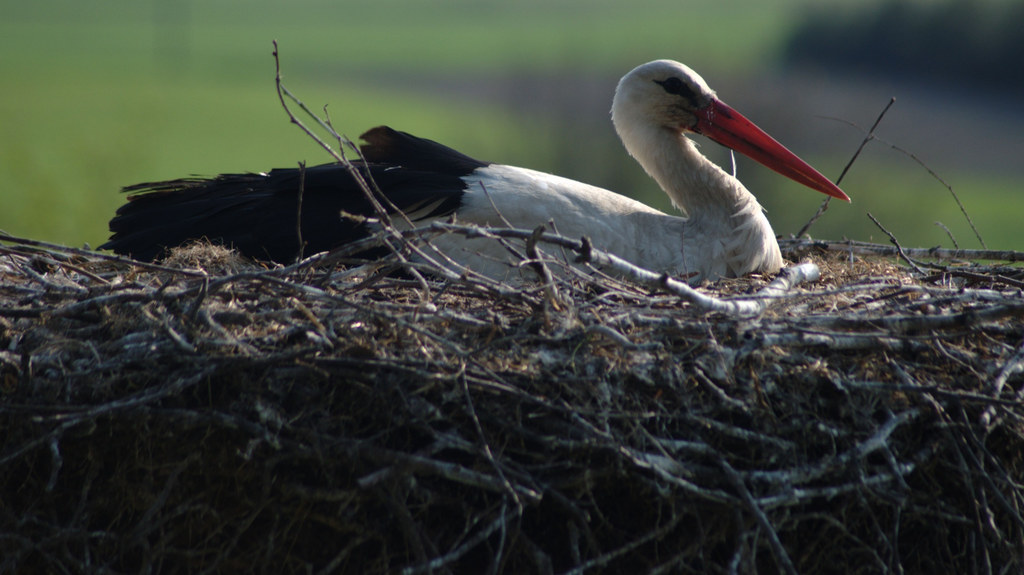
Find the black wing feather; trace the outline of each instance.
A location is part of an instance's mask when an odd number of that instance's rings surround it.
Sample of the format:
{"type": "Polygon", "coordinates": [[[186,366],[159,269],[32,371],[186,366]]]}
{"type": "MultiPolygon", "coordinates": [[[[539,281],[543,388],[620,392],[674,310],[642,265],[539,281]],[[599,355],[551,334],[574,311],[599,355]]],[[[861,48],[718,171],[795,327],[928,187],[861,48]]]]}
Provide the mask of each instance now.
{"type": "MultiPolygon", "coordinates": [[[[131,195],[110,222],[111,239],[101,247],[148,262],[160,257],[170,248],[203,238],[234,248],[246,256],[289,264],[299,253],[297,222],[300,181],[300,168],[275,169],[265,174],[225,174],[210,178],[190,178],[135,185],[123,190],[131,195]]],[[[355,162],[356,167],[373,181],[390,202],[403,211],[414,211],[420,206],[438,204],[427,214],[419,214],[420,218],[446,216],[458,210],[465,187],[463,177],[486,164],[431,141],[381,126],[362,135],[367,142],[361,149],[366,161],[355,162]]],[[[368,217],[375,215],[362,190],[345,167],[339,164],[327,164],[305,168],[302,199],[302,237],[305,255],[327,250],[368,236],[367,224],[345,217],[345,213],[368,217]]]]}
{"type": "Polygon", "coordinates": [[[360,138],[366,143],[359,148],[367,162],[391,165],[399,165],[410,169],[429,172],[444,173],[461,177],[490,164],[472,158],[441,144],[381,125],[366,132],[360,138]]]}

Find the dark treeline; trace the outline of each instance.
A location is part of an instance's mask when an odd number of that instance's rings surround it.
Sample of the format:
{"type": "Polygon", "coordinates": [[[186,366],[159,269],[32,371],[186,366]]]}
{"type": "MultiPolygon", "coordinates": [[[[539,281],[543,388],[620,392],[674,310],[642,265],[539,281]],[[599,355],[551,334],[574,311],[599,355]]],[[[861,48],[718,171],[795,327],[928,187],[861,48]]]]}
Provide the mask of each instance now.
{"type": "Polygon", "coordinates": [[[786,47],[786,60],[793,63],[839,66],[853,70],[949,84],[950,88],[961,90],[972,84],[979,88],[1013,91],[1024,91],[1024,2],[979,2],[972,0],[952,0],[940,3],[916,2],[909,0],[888,0],[880,5],[838,18],[835,9],[813,11],[797,29],[786,47]]]}

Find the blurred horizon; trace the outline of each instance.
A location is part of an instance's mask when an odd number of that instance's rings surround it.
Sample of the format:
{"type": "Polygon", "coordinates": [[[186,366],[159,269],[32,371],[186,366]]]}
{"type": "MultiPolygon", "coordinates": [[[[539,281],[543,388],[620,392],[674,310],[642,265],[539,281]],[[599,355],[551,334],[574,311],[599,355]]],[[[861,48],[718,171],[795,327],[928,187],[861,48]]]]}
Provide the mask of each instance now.
{"type": "MultiPolygon", "coordinates": [[[[428,4],[401,0],[369,2],[308,0],[286,4],[232,0],[80,3],[64,0],[17,3],[5,0],[0,11],[0,76],[5,96],[0,102],[0,171],[5,185],[0,200],[0,231],[71,245],[102,243],[109,218],[125,198],[117,190],[137,182],[329,162],[330,158],[289,122],[276,99],[271,40],[278,40],[284,83],[313,110],[326,109],[338,131],[354,139],[363,131],[381,123],[441,142],[475,157],[547,171],[612,189],[672,212],[667,199],[624,152],[607,114],[617,79],[634,66],[656,58],[678,59],[695,69],[728,102],[829,177],[836,178],[891,97],[897,101],[842,184],[854,204],[835,203],[809,233],[817,238],[889,241],[864,215],[870,211],[907,246],[952,245],[940,221],[966,249],[980,246],[945,186],[894,145],[912,154],[951,185],[991,249],[1021,249],[1014,210],[1006,210],[1024,179],[1024,118],[1018,85],[1002,89],[983,79],[942,81],[910,51],[925,36],[909,36],[904,68],[873,68],[852,35],[842,64],[830,64],[813,43],[794,54],[794,37],[808,43],[807,29],[874,31],[870,14],[908,3],[886,0],[864,2],[788,0],[770,4],[736,1],[704,5],[655,0],[624,4],[610,0],[549,2],[447,0],[428,4]]],[[[740,158],[738,176],[762,202],[778,234],[794,233],[811,216],[824,198],[740,158]]],[[[1019,10],[1021,2],[949,0],[957,10],[1019,10]]],[[[729,152],[704,140],[701,150],[728,168],[729,152]]],[[[895,59],[901,44],[890,38],[881,60],[895,59]]],[[[991,33],[992,28],[978,24],[973,34],[991,33]]]]}

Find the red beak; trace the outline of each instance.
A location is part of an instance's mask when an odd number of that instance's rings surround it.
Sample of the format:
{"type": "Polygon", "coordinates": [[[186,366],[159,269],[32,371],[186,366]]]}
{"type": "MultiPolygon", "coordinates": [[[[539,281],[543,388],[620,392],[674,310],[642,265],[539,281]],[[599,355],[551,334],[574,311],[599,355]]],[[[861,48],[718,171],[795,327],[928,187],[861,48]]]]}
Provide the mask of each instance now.
{"type": "Polygon", "coordinates": [[[719,100],[715,99],[707,106],[698,112],[698,121],[695,131],[725,146],[743,154],[771,169],[799,183],[833,197],[850,202],[850,198],[838,187],[827,178],[794,154],[742,115],[719,100]]]}

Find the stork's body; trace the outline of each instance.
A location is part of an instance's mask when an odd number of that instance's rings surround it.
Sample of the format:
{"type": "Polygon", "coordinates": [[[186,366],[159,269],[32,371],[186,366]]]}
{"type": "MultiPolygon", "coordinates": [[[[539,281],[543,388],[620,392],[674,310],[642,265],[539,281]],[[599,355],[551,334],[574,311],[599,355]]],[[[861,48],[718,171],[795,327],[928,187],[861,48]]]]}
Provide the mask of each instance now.
{"type": "MultiPolygon", "coordinates": [[[[692,283],[754,272],[774,273],[783,265],[774,233],[755,197],[739,181],[702,156],[684,133],[698,131],[818,191],[847,200],[842,191],[721,101],[692,70],[676,62],[661,60],[639,66],[621,80],[613,100],[612,119],[625,146],[687,216],[672,216],[608,190],[527,169],[477,161],[441,145],[386,128],[377,128],[364,134],[363,157],[357,167],[372,178],[384,195],[418,225],[453,216],[462,223],[531,228],[552,221],[563,236],[589,237],[595,246],[643,267],[686,277],[692,283]]],[[[138,191],[111,222],[112,238],[104,247],[142,259],[156,258],[167,248],[203,237],[232,246],[249,256],[285,262],[299,254],[297,220],[299,180],[298,168],[260,174],[226,175],[211,179],[191,179],[136,186],[128,191],[138,191]]],[[[375,215],[347,169],[337,164],[307,168],[303,177],[302,235],[307,255],[367,236],[375,224],[350,219],[346,214],[375,215]]],[[[499,279],[515,277],[518,267],[505,249],[493,242],[444,235],[431,243],[456,262],[476,272],[499,279]]]]}

